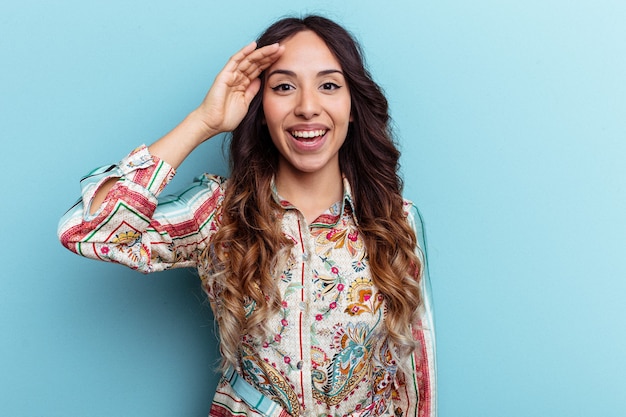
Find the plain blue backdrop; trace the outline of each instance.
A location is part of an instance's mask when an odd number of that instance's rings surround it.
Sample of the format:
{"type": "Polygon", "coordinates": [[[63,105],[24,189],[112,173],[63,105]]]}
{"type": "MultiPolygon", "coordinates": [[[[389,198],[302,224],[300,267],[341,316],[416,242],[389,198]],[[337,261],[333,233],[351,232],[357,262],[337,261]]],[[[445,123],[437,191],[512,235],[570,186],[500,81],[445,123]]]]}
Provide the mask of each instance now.
{"type": "MultiPolygon", "coordinates": [[[[78,179],[91,168],[117,161],[131,149],[161,137],[199,103],[224,62],[277,17],[318,11],[345,24],[362,42],[371,71],[387,92],[401,149],[406,195],[417,203],[425,217],[438,333],[440,417],[623,416],[626,408],[626,263],[626,2],[616,0],[406,1],[147,1],[6,1],[0,4],[0,192],[0,415],[13,417],[206,416],[212,396],[217,358],[212,318],[193,271],[172,271],[146,277],[120,267],[82,259],[69,253],[55,240],[57,220],[79,195],[78,179]]],[[[200,147],[179,171],[171,189],[180,187],[203,171],[226,173],[219,138],[200,147]]]]}

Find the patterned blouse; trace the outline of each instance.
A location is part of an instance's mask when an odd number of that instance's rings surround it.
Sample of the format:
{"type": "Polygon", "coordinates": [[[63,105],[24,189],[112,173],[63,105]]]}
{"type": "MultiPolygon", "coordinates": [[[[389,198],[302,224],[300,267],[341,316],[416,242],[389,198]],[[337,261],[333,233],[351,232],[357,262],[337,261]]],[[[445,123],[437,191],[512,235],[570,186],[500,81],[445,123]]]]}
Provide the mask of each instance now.
{"type": "MultiPolygon", "coordinates": [[[[312,416],[399,416],[436,417],[434,335],[425,258],[422,282],[425,303],[420,322],[413,325],[413,335],[420,344],[400,373],[383,332],[385,316],[385,298],[372,283],[365,246],[352,210],[354,206],[349,185],[344,179],[344,197],[309,225],[295,207],[275,194],[283,209],[282,230],[294,243],[281,275],[276,277],[282,297],[282,308],[269,322],[270,333],[265,341],[256,341],[243,334],[238,375],[278,405],[271,415],[312,416]]],[[[62,244],[75,253],[91,258],[123,264],[145,273],[180,267],[196,267],[212,306],[218,301],[215,286],[205,265],[199,258],[219,226],[218,209],[223,199],[227,179],[205,174],[176,196],[158,197],[175,172],[165,161],[151,155],[143,145],[117,164],[97,169],[81,180],[82,198],[61,219],[58,232],[62,244]],[[119,178],[98,211],[90,215],[90,204],[98,187],[109,178],[119,178]]],[[[226,378],[221,378],[210,411],[211,416],[259,415],[238,395],[226,378]]],[[[422,249],[424,245],[420,218],[414,206],[408,200],[405,205],[408,220],[416,232],[422,249]]]]}

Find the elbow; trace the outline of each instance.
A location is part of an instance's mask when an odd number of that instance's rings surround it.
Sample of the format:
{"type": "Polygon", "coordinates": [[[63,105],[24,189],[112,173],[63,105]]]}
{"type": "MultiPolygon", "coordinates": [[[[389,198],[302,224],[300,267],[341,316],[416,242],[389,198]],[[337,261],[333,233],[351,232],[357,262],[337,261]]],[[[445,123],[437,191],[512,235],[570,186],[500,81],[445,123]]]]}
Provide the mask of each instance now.
{"type": "Polygon", "coordinates": [[[78,241],[78,236],[72,232],[72,228],[64,227],[64,223],[60,222],[57,231],[57,237],[61,245],[73,252],[76,253],[76,244],[78,241]]]}
{"type": "Polygon", "coordinates": [[[80,240],[81,236],[81,232],[84,228],[82,219],[82,201],[78,200],[60,219],[57,226],[57,237],[62,245],[73,252],[76,252],[76,245],[80,240]]]}

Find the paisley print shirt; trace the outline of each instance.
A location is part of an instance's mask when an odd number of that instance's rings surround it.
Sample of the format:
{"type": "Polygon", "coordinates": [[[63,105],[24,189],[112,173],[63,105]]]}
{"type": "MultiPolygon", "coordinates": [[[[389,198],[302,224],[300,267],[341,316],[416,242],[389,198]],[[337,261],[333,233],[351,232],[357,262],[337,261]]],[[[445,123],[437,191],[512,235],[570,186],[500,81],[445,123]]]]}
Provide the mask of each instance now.
{"type": "MultiPolygon", "coordinates": [[[[405,202],[407,219],[415,229],[421,247],[416,249],[424,261],[423,288],[425,303],[421,321],[413,325],[413,334],[420,345],[400,371],[384,335],[385,299],[373,284],[364,243],[353,213],[354,204],[348,183],[344,180],[344,198],[308,225],[296,207],[273,193],[285,212],[281,214],[283,232],[294,243],[277,279],[282,297],[282,308],[268,323],[270,331],[265,340],[255,340],[242,334],[239,374],[257,390],[278,404],[275,415],[308,416],[398,416],[432,417],[436,415],[434,336],[422,231],[418,213],[410,202],[405,202]]],[[[219,226],[218,208],[223,200],[227,179],[205,174],[178,195],[160,197],[161,191],[174,175],[174,170],[164,161],[150,155],[146,146],[135,150],[118,164],[97,169],[82,179],[82,199],[64,215],[59,224],[59,240],[70,250],[86,257],[119,263],[146,273],[178,267],[197,268],[212,305],[219,301],[219,290],[199,258],[219,226]],[[98,187],[109,178],[120,178],[97,213],[89,214],[91,201],[98,187]]],[[[217,388],[210,414],[215,416],[258,415],[239,397],[223,377],[217,388]]]]}

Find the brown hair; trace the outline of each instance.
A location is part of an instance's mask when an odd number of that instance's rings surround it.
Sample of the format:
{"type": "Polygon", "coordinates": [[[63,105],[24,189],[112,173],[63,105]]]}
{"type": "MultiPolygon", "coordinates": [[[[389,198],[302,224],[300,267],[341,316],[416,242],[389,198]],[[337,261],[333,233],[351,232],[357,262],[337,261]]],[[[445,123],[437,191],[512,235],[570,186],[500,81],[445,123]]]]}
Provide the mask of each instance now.
{"type": "MultiPolygon", "coordinates": [[[[389,125],[388,103],[381,89],[372,79],[364,64],[361,50],[355,40],[343,27],[319,15],[301,18],[285,18],[271,25],[257,40],[258,47],[283,41],[301,31],[310,30],[320,37],[339,61],[351,94],[352,121],[345,141],[339,152],[340,167],[351,186],[355,203],[354,213],[364,239],[374,284],[385,297],[387,310],[386,325],[388,336],[400,357],[405,357],[415,347],[410,328],[423,301],[419,285],[421,263],[416,253],[416,236],[406,220],[403,208],[402,183],[398,173],[400,155],[393,141],[389,125]]],[[[278,165],[278,151],[273,144],[267,128],[263,123],[262,94],[257,94],[241,124],[233,131],[230,146],[230,176],[223,205],[221,227],[215,236],[212,257],[219,297],[215,304],[224,364],[236,364],[242,335],[248,333],[259,337],[264,335],[266,319],[280,308],[281,297],[273,274],[280,254],[291,246],[280,229],[280,208],[272,197],[271,182],[278,165]],[[243,303],[253,303],[255,310],[246,314],[243,303]]],[[[265,73],[261,77],[263,87],[265,73]]]]}

